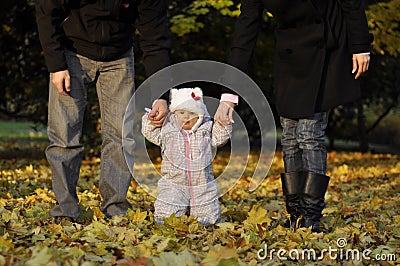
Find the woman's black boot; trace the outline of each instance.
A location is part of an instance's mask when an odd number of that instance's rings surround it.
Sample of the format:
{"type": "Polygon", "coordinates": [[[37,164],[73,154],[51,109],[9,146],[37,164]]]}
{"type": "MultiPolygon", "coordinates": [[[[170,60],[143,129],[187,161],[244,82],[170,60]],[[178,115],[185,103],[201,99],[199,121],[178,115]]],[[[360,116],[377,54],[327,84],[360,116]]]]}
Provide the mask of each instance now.
{"type": "Polygon", "coordinates": [[[300,196],[303,190],[303,176],[302,172],[291,172],[287,173],[282,173],[281,176],[282,187],[283,193],[285,197],[286,209],[290,216],[290,218],[285,222],[284,227],[287,228],[295,228],[297,221],[301,214],[300,209],[300,196]]]}
{"type": "Polygon", "coordinates": [[[304,183],[303,192],[300,197],[300,210],[302,217],[301,223],[301,227],[311,227],[312,232],[320,232],[320,220],[322,217],[322,211],[325,206],[324,196],[328,186],[329,181],[329,177],[325,175],[309,172],[304,172],[304,183]]]}

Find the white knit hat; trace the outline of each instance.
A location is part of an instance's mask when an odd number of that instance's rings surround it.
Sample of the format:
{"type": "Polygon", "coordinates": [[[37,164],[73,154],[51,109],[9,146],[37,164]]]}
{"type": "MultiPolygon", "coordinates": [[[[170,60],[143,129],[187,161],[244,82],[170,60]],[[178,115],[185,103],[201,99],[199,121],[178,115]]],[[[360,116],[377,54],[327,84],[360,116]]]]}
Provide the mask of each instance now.
{"type": "Polygon", "coordinates": [[[183,110],[192,112],[197,114],[200,116],[204,116],[206,112],[206,108],[203,99],[203,91],[198,87],[193,88],[171,89],[170,94],[170,101],[171,99],[170,107],[170,111],[173,112],[177,110],[183,110]]]}
{"type": "Polygon", "coordinates": [[[207,109],[203,101],[203,91],[198,87],[193,88],[171,89],[170,94],[170,112],[174,112],[177,110],[183,110],[192,112],[197,114],[199,117],[197,121],[191,130],[194,131],[200,126],[203,121],[204,117],[209,117],[207,109]]]}

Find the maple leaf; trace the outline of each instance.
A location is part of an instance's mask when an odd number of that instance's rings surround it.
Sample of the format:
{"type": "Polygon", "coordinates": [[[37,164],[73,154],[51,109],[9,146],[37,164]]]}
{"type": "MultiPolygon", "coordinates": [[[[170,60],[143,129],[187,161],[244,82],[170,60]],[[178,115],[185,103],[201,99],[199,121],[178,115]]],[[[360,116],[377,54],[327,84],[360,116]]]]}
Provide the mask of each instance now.
{"type": "Polygon", "coordinates": [[[164,218],[164,224],[167,226],[172,227],[175,231],[183,233],[185,233],[189,231],[189,227],[188,224],[185,223],[186,216],[183,215],[182,217],[176,217],[173,213],[170,217],[166,218],[164,218]]]}
{"type": "Polygon", "coordinates": [[[205,259],[202,260],[202,263],[207,266],[210,265],[210,266],[215,265],[227,265],[225,266],[232,265],[238,265],[238,258],[239,256],[234,249],[218,245],[209,251],[205,259]]]}
{"type": "Polygon", "coordinates": [[[197,265],[195,257],[188,251],[186,250],[180,253],[170,252],[166,252],[162,253],[159,257],[153,257],[152,260],[155,266],[175,266],[179,265],[186,266],[193,266],[197,265]]]}
{"type": "Polygon", "coordinates": [[[254,205],[248,215],[248,217],[244,222],[244,224],[246,224],[254,226],[261,225],[265,223],[269,226],[272,220],[268,217],[267,212],[265,209],[258,205],[254,205]]]}
{"type": "Polygon", "coordinates": [[[26,262],[26,265],[28,266],[45,265],[49,262],[52,257],[51,251],[50,248],[47,247],[43,248],[39,247],[35,247],[33,250],[33,253],[31,259],[26,262]]]}
{"type": "Polygon", "coordinates": [[[147,211],[141,212],[140,209],[136,209],[136,211],[131,210],[133,209],[128,209],[127,213],[126,214],[127,218],[132,221],[138,223],[136,222],[141,222],[145,220],[148,214],[147,211]]]}

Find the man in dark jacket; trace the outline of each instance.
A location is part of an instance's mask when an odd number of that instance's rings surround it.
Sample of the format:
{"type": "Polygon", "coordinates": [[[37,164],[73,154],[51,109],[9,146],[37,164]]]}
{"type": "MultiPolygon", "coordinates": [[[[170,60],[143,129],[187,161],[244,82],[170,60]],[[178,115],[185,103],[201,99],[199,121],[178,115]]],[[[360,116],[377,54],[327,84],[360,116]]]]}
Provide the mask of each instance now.
{"type": "MultiPolygon", "coordinates": [[[[124,158],[122,147],[122,127],[125,110],[134,91],[134,60],[132,48],[135,30],[139,31],[146,72],[150,75],[170,64],[169,56],[170,46],[166,0],[36,0],[36,11],[39,34],[50,76],[48,116],[48,136],[51,143],[46,150],[46,155],[52,169],[53,189],[59,203],[50,212],[59,222],[63,219],[76,220],[81,211],[76,191],[83,151],[83,145],[80,143],[88,85],[95,83],[100,104],[102,139],[100,190],[103,200],[101,207],[102,212],[109,217],[125,213],[130,206],[126,196],[130,183],[131,175],[124,158]]],[[[166,100],[160,98],[154,102],[150,117],[155,125],[161,126],[168,109],[166,100]]]]}
{"type": "Polygon", "coordinates": [[[325,130],[328,122],[328,113],[331,108],[357,99],[360,95],[359,76],[368,69],[371,38],[368,29],[363,0],[242,0],[241,13],[236,24],[235,33],[228,62],[247,73],[250,60],[256,44],[257,36],[262,20],[262,14],[265,9],[272,13],[276,22],[276,38],[274,64],[275,102],[283,130],[282,135],[282,143],[285,171],[282,175],[282,186],[290,219],[286,224],[287,227],[294,227],[301,216],[301,227],[311,227],[314,232],[320,231],[319,225],[322,211],[325,205],[324,196],[330,179],[326,174],[326,162],[327,152],[324,143],[325,130]]]}

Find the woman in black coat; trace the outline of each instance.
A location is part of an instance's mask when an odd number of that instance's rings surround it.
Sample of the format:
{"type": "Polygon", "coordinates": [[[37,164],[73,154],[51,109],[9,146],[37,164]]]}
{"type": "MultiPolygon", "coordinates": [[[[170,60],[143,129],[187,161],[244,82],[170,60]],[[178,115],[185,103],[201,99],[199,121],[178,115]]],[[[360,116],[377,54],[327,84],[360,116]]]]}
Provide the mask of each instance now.
{"type": "Polygon", "coordinates": [[[258,33],[262,20],[262,13],[266,10],[274,15],[276,23],[274,68],[275,102],[283,130],[281,142],[284,156],[285,173],[281,173],[282,187],[286,202],[286,208],[291,217],[284,226],[293,228],[301,216],[301,227],[311,227],[314,232],[320,232],[319,224],[325,204],[323,199],[330,179],[326,174],[326,148],[324,144],[325,129],[328,122],[328,113],[331,108],[357,99],[360,95],[359,76],[368,69],[370,58],[369,54],[372,35],[369,34],[363,0],[242,0],[241,13],[236,22],[235,32],[228,62],[246,73],[255,47],[258,33]]]}

